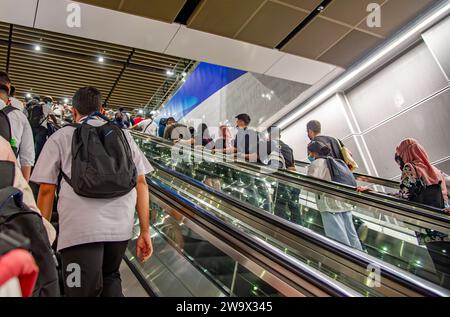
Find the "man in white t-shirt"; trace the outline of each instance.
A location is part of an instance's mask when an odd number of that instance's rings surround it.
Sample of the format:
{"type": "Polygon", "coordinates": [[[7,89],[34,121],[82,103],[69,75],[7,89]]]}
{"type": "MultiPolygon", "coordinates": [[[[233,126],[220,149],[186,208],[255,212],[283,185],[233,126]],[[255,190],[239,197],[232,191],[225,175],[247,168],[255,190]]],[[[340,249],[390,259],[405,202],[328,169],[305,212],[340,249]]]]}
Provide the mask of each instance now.
{"type": "MultiPolygon", "coordinates": [[[[154,170],[129,133],[124,131],[126,139],[130,146],[131,154],[137,173],[137,186],[130,192],[122,196],[110,199],[88,198],[77,195],[69,183],[63,177],[59,194],[58,211],[60,228],[57,245],[62,261],[62,270],[65,282],[71,272],[70,265],[77,264],[81,270],[81,287],[73,287],[64,284],[65,295],[71,297],[114,297],[123,296],[122,292],[119,268],[129,241],[132,237],[135,210],[137,210],[140,226],[140,233],[137,243],[137,255],[142,262],[148,260],[152,253],[152,245],[150,237],[149,212],[149,195],[145,175],[154,170]]],[[[72,177],[72,140],[75,128],[70,125],[61,129],[51,136],[47,142],[32,174],[32,181],[40,185],[38,201],[38,206],[45,218],[50,219],[59,175],[63,174],[70,178],[72,177]]],[[[86,124],[93,126],[102,126],[107,122],[97,116],[91,119],[90,115],[96,112],[104,112],[101,106],[102,98],[101,93],[93,87],[86,87],[78,90],[73,98],[73,110],[75,122],[80,123],[87,119],[86,124]]]]}

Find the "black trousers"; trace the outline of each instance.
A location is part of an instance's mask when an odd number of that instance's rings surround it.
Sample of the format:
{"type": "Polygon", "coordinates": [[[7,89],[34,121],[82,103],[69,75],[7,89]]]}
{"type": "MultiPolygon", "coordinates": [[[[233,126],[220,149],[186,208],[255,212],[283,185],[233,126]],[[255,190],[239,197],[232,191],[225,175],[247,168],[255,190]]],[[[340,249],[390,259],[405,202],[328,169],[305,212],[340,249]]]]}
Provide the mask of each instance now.
{"type": "Polygon", "coordinates": [[[121,281],[119,269],[128,244],[128,240],[123,242],[108,242],[85,244],[64,249],[60,251],[62,264],[62,271],[65,297],[123,297],[121,281]],[[75,276],[77,267],[79,267],[81,272],[78,283],[73,284],[77,277],[75,276]]]}
{"type": "Polygon", "coordinates": [[[48,129],[47,129],[42,126],[38,128],[33,129],[33,133],[34,137],[35,146],[36,162],[39,157],[42,150],[47,140],[48,136],[48,129]]]}

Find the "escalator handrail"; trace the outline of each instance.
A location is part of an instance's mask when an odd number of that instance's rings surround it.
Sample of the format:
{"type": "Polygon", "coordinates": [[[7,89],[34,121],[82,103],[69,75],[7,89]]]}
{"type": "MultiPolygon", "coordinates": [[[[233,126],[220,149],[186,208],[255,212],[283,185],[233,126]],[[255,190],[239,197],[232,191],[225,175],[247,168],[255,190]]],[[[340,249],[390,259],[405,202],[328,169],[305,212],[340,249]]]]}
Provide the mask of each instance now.
{"type": "Polygon", "coordinates": [[[147,178],[150,189],[157,190],[163,193],[167,196],[171,196],[172,199],[182,204],[197,215],[206,220],[212,226],[216,227],[225,234],[245,244],[284,268],[307,280],[311,283],[334,296],[344,296],[359,297],[362,295],[339,282],[328,277],[324,274],[289,256],[281,252],[274,247],[262,241],[243,233],[224,222],[219,218],[183,197],[170,188],[155,179],[147,178]]]}
{"type": "MultiPolygon", "coordinates": [[[[427,218],[427,221],[431,224],[445,228],[450,229],[450,216],[448,216],[440,209],[421,204],[395,198],[391,196],[376,192],[360,193],[356,192],[353,187],[342,184],[335,183],[313,178],[299,174],[290,173],[290,175],[283,173],[271,171],[270,176],[288,183],[292,183],[303,187],[307,187],[348,200],[386,210],[397,214],[401,211],[409,216],[416,215],[427,218]]],[[[145,134],[132,132],[139,137],[149,139],[156,143],[162,144],[166,146],[174,146],[171,142],[145,134]]],[[[248,169],[253,171],[259,173],[267,167],[260,166],[239,161],[239,165],[245,165],[242,168],[248,169]]],[[[193,152],[199,155],[207,155],[213,157],[210,153],[204,152],[194,149],[193,152]]],[[[236,166],[233,166],[227,162],[220,162],[220,164],[236,169],[236,166]]]]}
{"type": "MultiPolygon", "coordinates": [[[[382,178],[360,173],[353,173],[356,179],[360,181],[367,182],[377,185],[388,187],[396,189],[399,189],[400,185],[400,183],[392,180],[382,178]]],[[[304,167],[308,167],[311,163],[297,160],[295,160],[295,165],[298,166],[304,167]]],[[[294,173],[295,172],[287,171],[288,172],[294,173]]]]}
{"type": "Polygon", "coordinates": [[[427,295],[436,296],[450,296],[450,291],[424,280],[407,272],[400,271],[395,267],[382,261],[344,245],[323,236],[311,230],[295,224],[266,212],[262,212],[256,207],[224,194],[201,183],[179,172],[170,169],[156,162],[152,162],[157,168],[162,170],[168,174],[180,179],[185,182],[218,197],[229,204],[250,214],[261,220],[273,225],[302,239],[307,240],[318,245],[322,248],[332,252],[365,268],[371,264],[376,264],[385,275],[396,281],[420,292],[426,291],[427,295]]]}

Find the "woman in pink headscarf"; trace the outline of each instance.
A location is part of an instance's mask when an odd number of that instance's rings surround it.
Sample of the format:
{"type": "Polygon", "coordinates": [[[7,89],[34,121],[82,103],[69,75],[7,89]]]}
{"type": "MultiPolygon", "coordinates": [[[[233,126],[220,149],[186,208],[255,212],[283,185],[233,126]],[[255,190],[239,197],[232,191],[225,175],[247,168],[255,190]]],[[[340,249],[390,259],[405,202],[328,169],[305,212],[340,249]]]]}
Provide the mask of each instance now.
{"type": "Polygon", "coordinates": [[[400,190],[400,196],[408,200],[421,203],[442,209],[448,206],[448,195],[445,178],[442,172],[431,164],[428,155],[422,146],[414,139],[404,139],[397,148],[395,158],[402,171],[400,190]]]}

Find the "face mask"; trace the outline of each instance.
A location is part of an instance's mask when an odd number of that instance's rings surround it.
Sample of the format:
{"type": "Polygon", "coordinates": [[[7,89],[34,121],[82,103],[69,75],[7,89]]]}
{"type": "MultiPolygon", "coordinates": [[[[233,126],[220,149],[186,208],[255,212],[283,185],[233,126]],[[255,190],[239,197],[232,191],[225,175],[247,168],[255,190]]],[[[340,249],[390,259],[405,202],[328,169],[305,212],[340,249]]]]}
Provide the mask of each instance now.
{"type": "Polygon", "coordinates": [[[308,160],[311,162],[313,162],[317,159],[315,157],[309,156],[308,155],[308,160]]]}

